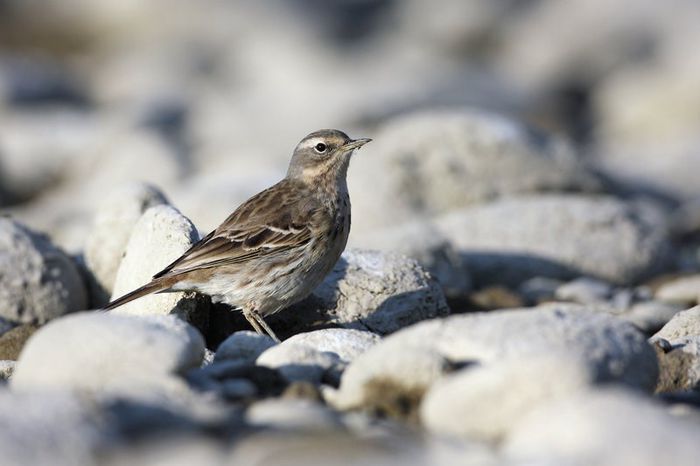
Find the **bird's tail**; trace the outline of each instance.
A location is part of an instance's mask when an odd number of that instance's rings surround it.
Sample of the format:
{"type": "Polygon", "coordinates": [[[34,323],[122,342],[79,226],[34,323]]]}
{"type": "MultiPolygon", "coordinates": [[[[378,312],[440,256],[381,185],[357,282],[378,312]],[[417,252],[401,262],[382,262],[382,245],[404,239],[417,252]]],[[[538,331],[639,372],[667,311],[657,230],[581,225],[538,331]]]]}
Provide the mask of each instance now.
{"type": "Polygon", "coordinates": [[[111,310],[141,297],[154,293],[168,289],[171,285],[170,281],[156,279],[147,284],[128,293],[110,302],[102,308],[105,310],[111,310]]]}

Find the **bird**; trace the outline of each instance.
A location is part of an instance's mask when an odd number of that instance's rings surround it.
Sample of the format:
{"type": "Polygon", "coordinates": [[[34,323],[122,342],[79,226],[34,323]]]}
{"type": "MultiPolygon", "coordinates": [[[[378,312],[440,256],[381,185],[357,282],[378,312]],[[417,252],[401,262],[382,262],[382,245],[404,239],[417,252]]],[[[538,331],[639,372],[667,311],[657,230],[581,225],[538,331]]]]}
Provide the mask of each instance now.
{"type": "Polygon", "coordinates": [[[311,133],[302,139],[294,149],[286,175],[281,181],[253,196],[242,204],[218,227],[193,245],[178,258],[154,276],[150,282],[108,303],[103,309],[110,310],[146,295],[167,292],[195,292],[207,295],[215,302],[221,302],[239,310],[257,333],[266,334],[276,341],[280,340],[264,319],[307,297],[334,267],[346,246],[351,226],[351,207],[347,184],[347,173],[352,153],[372,140],[367,138],[352,139],[344,132],[334,129],[323,129],[311,133]]]}

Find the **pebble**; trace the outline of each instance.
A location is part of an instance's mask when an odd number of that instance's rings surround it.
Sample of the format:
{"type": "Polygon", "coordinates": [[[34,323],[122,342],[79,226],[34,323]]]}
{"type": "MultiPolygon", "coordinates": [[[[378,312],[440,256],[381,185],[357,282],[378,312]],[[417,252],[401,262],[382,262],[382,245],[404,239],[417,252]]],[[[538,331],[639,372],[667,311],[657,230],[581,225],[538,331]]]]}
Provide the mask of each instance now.
{"type": "Polygon", "coordinates": [[[607,196],[594,197],[572,194],[545,194],[506,199],[451,212],[437,220],[438,230],[463,251],[475,284],[481,286],[492,284],[517,285],[534,276],[568,280],[583,275],[590,275],[617,285],[633,283],[658,271],[667,261],[670,248],[665,221],[658,211],[645,205],[630,204],[607,196]]]}
{"type": "Polygon", "coordinates": [[[14,390],[67,389],[115,393],[138,396],[146,392],[181,388],[176,375],[200,365],[204,351],[204,341],[198,331],[175,316],[131,316],[97,312],[83,312],[57,319],[40,329],[29,341],[20,355],[11,383],[14,390]]]}
{"type": "Polygon", "coordinates": [[[662,338],[672,342],[690,336],[700,336],[700,305],[695,307],[676,313],[673,318],[656,333],[651,339],[662,338]]]}
{"type": "Polygon", "coordinates": [[[84,256],[86,265],[94,277],[94,285],[92,291],[93,305],[105,305],[112,293],[118,270],[123,257],[134,227],[145,211],[154,206],[167,203],[164,195],[156,187],[143,183],[126,184],[116,189],[107,195],[97,208],[92,228],[86,240],[84,256]]]}
{"type": "Polygon", "coordinates": [[[655,296],[658,300],[672,303],[676,303],[691,306],[695,305],[700,303],[700,275],[692,275],[677,278],[661,285],[656,291],[655,296]]]}
{"type": "Polygon", "coordinates": [[[300,344],[308,346],[322,352],[330,352],[335,354],[344,362],[349,363],[361,354],[365,352],[381,340],[380,336],[372,332],[354,329],[330,328],[297,334],[284,341],[281,346],[293,344],[300,344]]]}
{"type": "MultiPolygon", "coordinates": [[[[200,238],[193,224],[173,207],[166,205],[156,205],[145,212],[134,226],[117,273],[111,299],[115,299],[149,282],[153,276],[179,257],[200,238]]],[[[114,309],[113,313],[135,315],[160,315],[174,313],[194,323],[206,322],[207,310],[206,300],[200,296],[193,296],[183,293],[164,293],[148,295],[114,309]]]]}
{"type": "Polygon", "coordinates": [[[423,426],[433,433],[448,436],[497,442],[503,439],[513,425],[537,406],[563,396],[568,396],[593,384],[596,374],[578,361],[555,355],[496,361],[488,365],[468,367],[445,377],[433,384],[427,392],[420,407],[420,418],[423,426]]]}
{"type": "Polygon", "coordinates": [[[321,383],[324,374],[332,372],[341,361],[336,353],[320,351],[310,346],[300,343],[291,343],[272,346],[261,354],[256,361],[258,365],[278,370],[288,381],[308,381],[317,384],[321,383]]]}
{"type": "Polygon", "coordinates": [[[515,309],[454,316],[443,319],[435,319],[410,326],[384,339],[350,364],[343,374],[339,392],[334,404],[346,409],[351,407],[372,409],[388,404],[395,406],[397,398],[405,397],[398,406],[411,405],[405,400],[409,399],[414,403],[407,411],[415,409],[422,395],[436,380],[460,367],[474,364],[485,365],[512,359],[524,359],[555,354],[575,360],[584,365],[593,380],[613,380],[648,391],[654,390],[658,371],[655,353],[642,334],[631,325],[614,317],[576,305],[551,305],[532,309],[515,309]]]}
{"type": "Polygon", "coordinates": [[[276,343],[272,338],[266,335],[261,335],[253,331],[239,331],[234,333],[221,343],[217,349],[214,359],[215,362],[228,361],[238,361],[246,363],[252,363],[267,349],[273,347],[276,343]]]}
{"type": "Polygon", "coordinates": [[[70,312],[85,309],[87,305],[87,300],[85,286],[76,265],[68,255],[52,244],[47,237],[37,233],[8,218],[0,217],[0,274],[3,278],[0,284],[0,318],[19,323],[43,323],[70,312]]]}
{"type": "Polygon", "coordinates": [[[513,426],[503,446],[503,452],[507,461],[517,464],[601,464],[612,465],[631,464],[646,466],[662,464],[691,465],[697,463],[698,445],[697,440],[700,436],[700,428],[697,423],[679,419],[667,413],[663,406],[655,403],[639,394],[619,389],[609,389],[574,394],[570,397],[553,401],[539,407],[513,426]]]}

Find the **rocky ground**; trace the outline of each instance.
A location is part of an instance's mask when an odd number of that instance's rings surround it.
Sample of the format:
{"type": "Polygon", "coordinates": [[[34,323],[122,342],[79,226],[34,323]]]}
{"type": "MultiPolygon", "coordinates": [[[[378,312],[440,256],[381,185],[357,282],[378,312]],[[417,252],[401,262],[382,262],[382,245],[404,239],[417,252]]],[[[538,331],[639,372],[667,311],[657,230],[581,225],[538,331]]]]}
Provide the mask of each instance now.
{"type": "Polygon", "coordinates": [[[0,461],[9,465],[255,464],[266,465],[695,465],[700,454],[700,168],[700,70],[694,48],[700,38],[698,2],[608,1],[347,1],[243,2],[150,0],[142,2],[73,1],[38,3],[11,0],[0,3],[0,263],[0,461]],[[224,219],[238,203],[282,177],[293,146],[306,132],[332,126],[374,141],[355,156],[349,172],[354,224],[349,247],[333,271],[308,299],[269,319],[283,343],[253,333],[241,315],[202,296],[182,293],[149,296],[106,314],[98,310],[110,299],[139,286],[224,219]]]}

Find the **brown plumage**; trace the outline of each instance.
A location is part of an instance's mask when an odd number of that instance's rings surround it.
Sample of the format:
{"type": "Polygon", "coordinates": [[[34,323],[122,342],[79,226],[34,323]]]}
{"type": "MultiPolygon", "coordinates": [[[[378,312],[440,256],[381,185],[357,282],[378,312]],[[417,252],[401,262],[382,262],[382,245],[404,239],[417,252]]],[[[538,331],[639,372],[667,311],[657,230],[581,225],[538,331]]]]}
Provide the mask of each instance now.
{"type": "Polygon", "coordinates": [[[354,150],[367,143],[369,139],[352,140],[343,132],[336,130],[322,130],[309,134],[296,147],[286,176],[282,181],[254,196],[240,206],[215,230],[194,245],[179,258],[153,277],[150,283],[109,303],[105,309],[111,309],[151,293],[173,291],[194,291],[210,295],[213,299],[241,309],[244,315],[258,333],[266,333],[278,340],[262,317],[279,311],[304,298],[319,284],[336,263],[345,247],[350,229],[350,203],[346,181],[350,156],[354,150]]]}

